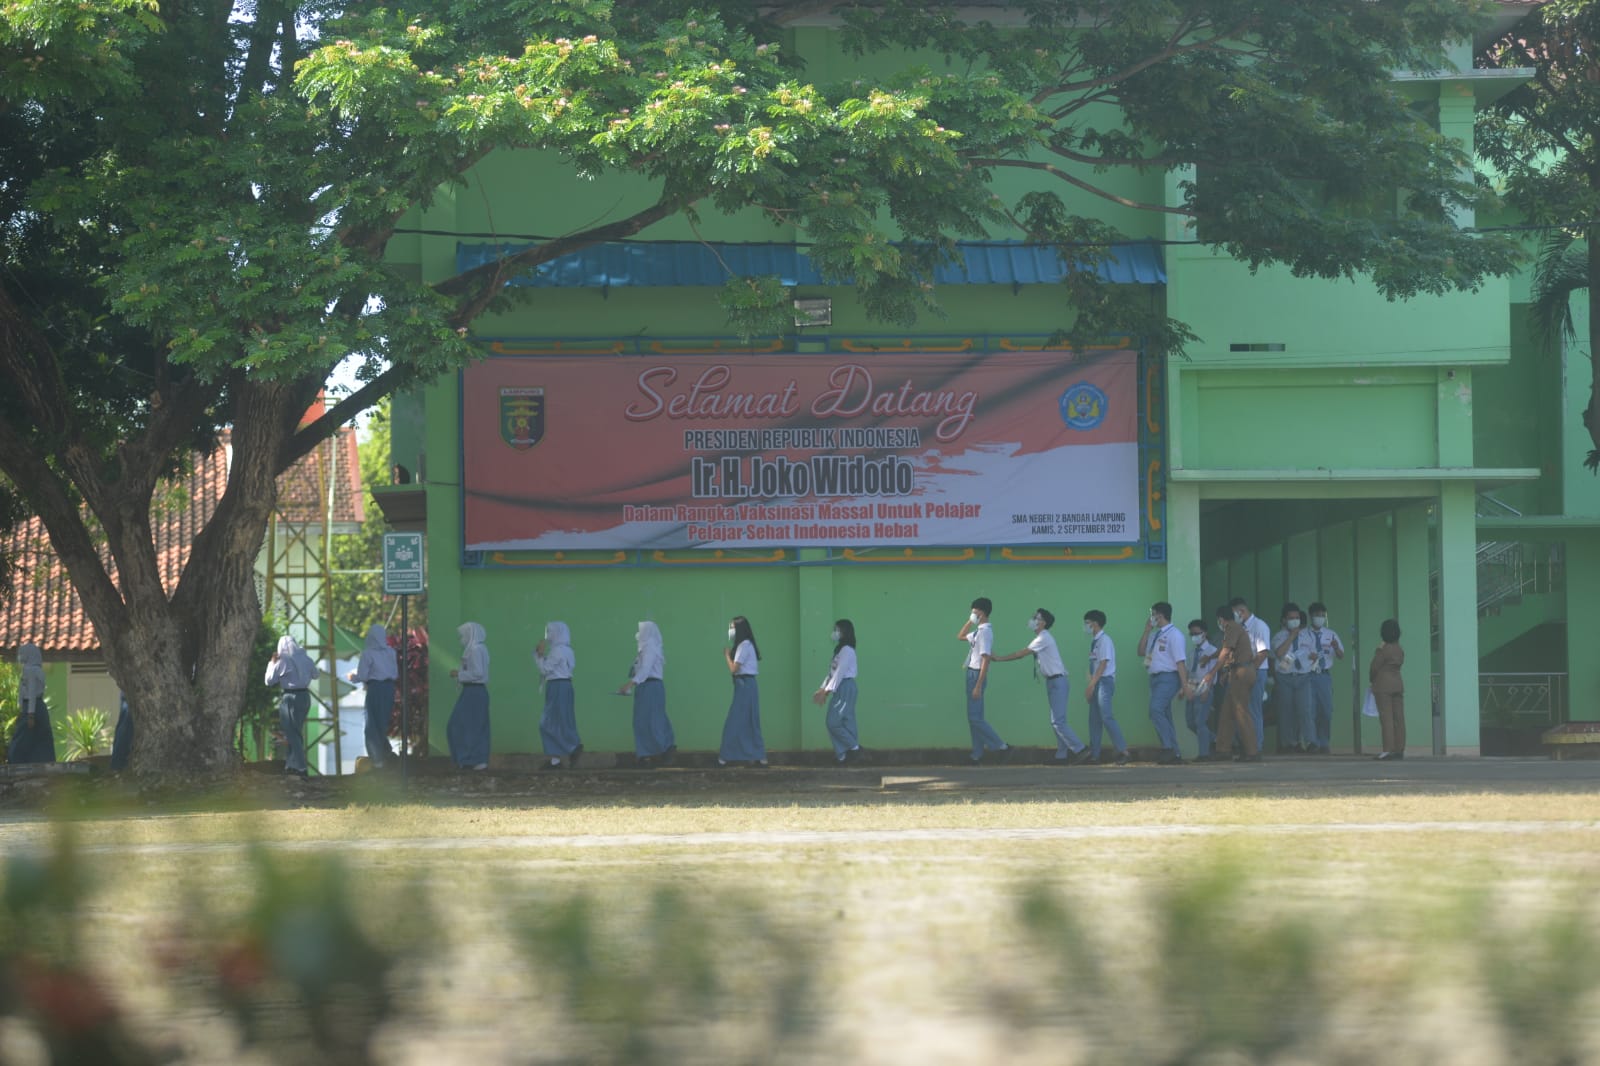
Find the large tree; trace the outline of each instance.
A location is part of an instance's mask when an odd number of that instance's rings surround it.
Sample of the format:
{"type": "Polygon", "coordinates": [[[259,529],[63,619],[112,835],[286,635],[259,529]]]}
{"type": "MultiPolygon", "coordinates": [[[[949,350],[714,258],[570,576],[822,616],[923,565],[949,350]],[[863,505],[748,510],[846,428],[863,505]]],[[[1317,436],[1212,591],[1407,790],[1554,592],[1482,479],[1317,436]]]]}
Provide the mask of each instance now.
{"type": "Polygon", "coordinates": [[[1591,470],[1600,470],[1600,313],[1591,279],[1600,276],[1600,52],[1600,3],[1595,0],[1551,0],[1533,9],[1481,53],[1480,61],[1488,67],[1532,69],[1532,80],[1502,97],[1479,117],[1477,137],[1482,154],[1504,177],[1507,200],[1540,235],[1541,253],[1534,273],[1533,304],[1536,325],[1546,341],[1555,344],[1576,338],[1570,300],[1576,296],[1587,300],[1591,395],[1582,420],[1594,445],[1585,461],[1591,470]]]}
{"type": "MultiPolygon", "coordinates": [[[[1062,326],[1074,334],[1144,333],[1158,354],[1180,346],[1185,330],[1095,277],[1092,263],[1118,233],[1095,215],[1068,210],[1052,182],[1123,204],[1197,219],[1201,238],[1254,264],[1282,262],[1304,276],[1371,274],[1391,297],[1470,286],[1511,262],[1507,245],[1458,233],[1450,212],[1478,196],[1467,161],[1388,85],[1388,70],[1437,66],[1442,43],[1472,33],[1473,7],[1458,0],[1055,0],[995,10],[1009,25],[962,24],[954,7],[904,2],[605,0],[416,0],[402,9],[289,0],[12,0],[0,6],[0,427],[0,475],[45,525],[96,627],[111,669],[141,712],[136,763],[150,770],[221,767],[246,681],[246,656],[260,613],[250,574],[273,504],[275,476],[368,404],[471,359],[473,319],[512,297],[506,281],[535,265],[593,243],[632,237],[673,214],[759,208],[802,231],[824,276],[852,285],[872,314],[902,323],[932,305],[931,268],[963,239],[1019,235],[1055,245],[1072,265],[1062,326]],[[585,175],[628,173],[650,178],[658,196],[639,212],[538,243],[438,284],[424,285],[384,260],[400,221],[495,149],[543,150],[585,175]],[[235,455],[227,489],[175,590],[162,589],[151,537],[151,496],[164,475],[229,424],[235,455]],[[786,42],[796,21],[832,18],[854,48],[946,58],[874,81],[816,84],[786,42]],[[1200,167],[1177,205],[1125,197],[1112,173],[1200,167]],[[352,352],[364,361],[363,385],[308,425],[300,419],[334,363],[352,352]],[[992,194],[992,177],[1009,167],[1036,173],[1043,188],[1012,203],[992,194]],[[1372,209],[1399,189],[1409,190],[1401,210],[1372,209]],[[103,537],[116,566],[109,572],[95,547],[103,537]]],[[[730,279],[724,302],[737,329],[760,329],[786,301],[776,279],[730,279]]]]}

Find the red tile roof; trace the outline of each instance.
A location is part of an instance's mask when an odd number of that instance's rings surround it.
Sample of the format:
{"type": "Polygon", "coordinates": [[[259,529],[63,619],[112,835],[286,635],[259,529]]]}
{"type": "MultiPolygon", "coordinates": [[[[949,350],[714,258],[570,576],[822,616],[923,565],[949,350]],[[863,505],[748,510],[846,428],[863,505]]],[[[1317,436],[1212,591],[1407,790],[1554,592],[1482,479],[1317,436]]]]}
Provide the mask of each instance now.
{"type": "MultiPolygon", "coordinates": [[[[97,659],[99,642],[38,518],[31,518],[3,539],[4,551],[17,562],[12,598],[0,608],[0,653],[10,658],[22,642],[38,643],[48,659],[97,659]]],[[[189,557],[190,546],[213,514],[225,489],[232,447],[226,431],[211,454],[195,457],[191,470],[158,492],[152,509],[155,545],[164,588],[173,590],[189,557]]],[[[355,430],[344,428],[280,476],[279,519],[292,522],[320,522],[318,471],[335,471],[334,522],[361,523],[365,517],[355,430]]],[[[115,569],[108,549],[101,548],[102,561],[115,580],[115,569]]]]}

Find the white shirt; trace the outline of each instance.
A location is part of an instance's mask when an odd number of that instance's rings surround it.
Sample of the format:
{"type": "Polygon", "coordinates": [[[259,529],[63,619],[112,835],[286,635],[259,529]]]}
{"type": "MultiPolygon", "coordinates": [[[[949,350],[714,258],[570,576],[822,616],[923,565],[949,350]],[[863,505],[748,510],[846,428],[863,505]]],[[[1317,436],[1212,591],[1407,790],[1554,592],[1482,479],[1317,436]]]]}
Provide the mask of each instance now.
{"type": "Polygon", "coordinates": [[[1214,663],[1208,664],[1202,670],[1202,665],[1209,659],[1213,659],[1217,654],[1217,649],[1207,638],[1203,638],[1199,645],[1191,645],[1188,657],[1188,669],[1190,681],[1196,681],[1206,676],[1214,670],[1214,663]]]}
{"type": "Polygon", "coordinates": [[[1101,677],[1115,677],[1116,671],[1116,656],[1113,642],[1105,631],[1101,630],[1092,638],[1090,653],[1090,674],[1092,678],[1097,662],[1104,661],[1106,665],[1101,677]]]}
{"type": "Polygon", "coordinates": [[[1305,634],[1312,639],[1308,670],[1313,673],[1326,672],[1331,670],[1336,650],[1343,650],[1342,641],[1331,628],[1324,627],[1320,629],[1313,627],[1305,634]]]}
{"type": "Polygon", "coordinates": [[[1303,627],[1292,632],[1286,628],[1279,630],[1272,638],[1274,651],[1288,641],[1289,647],[1277,661],[1278,673],[1297,674],[1309,673],[1311,669],[1312,641],[1303,627]]]}
{"type": "Polygon", "coordinates": [[[830,671],[822,685],[823,690],[831,692],[836,691],[840,682],[846,679],[854,679],[857,675],[857,657],[855,648],[847,645],[841,647],[832,659],[830,671]]]}
{"type": "Polygon", "coordinates": [[[1148,673],[1153,674],[1175,672],[1184,661],[1183,637],[1177,627],[1169,622],[1162,628],[1148,638],[1147,647],[1149,655],[1148,673]]]}
{"type": "Polygon", "coordinates": [[[1041,629],[1029,644],[1028,649],[1034,655],[1039,673],[1047,678],[1066,674],[1067,672],[1053,635],[1047,630],[1041,629]]]}
{"type": "Polygon", "coordinates": [[[460,666],[457,672],[457,681],[464,684],[487,684],[489,680],[489,652],[484,644],[479,643],[464,649],[460,666]]]}
{"type": "Polygon", "coordinates": [[[992,624],[988,622],[982,622],[966,636],[970,646],[965,668],[972,670],[981,669],[984,656],[992,656],[993,640],[992,624]]]}
{"type": "MultiPolygon", "coordinates": [[[[1271,648],[1271,632],[1267,624],[1259,616],[1252,613],[1248,620],[1243,625],[1251,640],[1252,652],[1257,655],[1266,650],[1270,660],[1271,648]]],[[[1263,659],[1258,669],[1265,671],[1268,667],[1268,659],[1263,659]]]]}
{"type": "Polygon", "coordinates": [[[745,640],[738,645],[734,652],[735,674],[754,676],[758,674],[758,660],[755,648],[751,641],[745,640]]]}
{"type": "Polygon", "coordinates": [[[639,651],[633,664],[630,679],[636,685],[651,679],[662,679],[664,675],[664,653],[658,646],[639,651]]]}
{"type": "Polygon", "coordinates": [[[357,682],[380,681],[392,681],[398,679],[397,655],[394,649],[386,647],[381,649],[364,648],[362,652],[355,673],[357,682]]]}
{"type": "Polygon", "coordinates": [[[547,654],[542,656],[535,652],[536,665],[545,680],[572,679],[575,666],[575,656],[570,645],[559,644],[549,646],[547,654]]]}

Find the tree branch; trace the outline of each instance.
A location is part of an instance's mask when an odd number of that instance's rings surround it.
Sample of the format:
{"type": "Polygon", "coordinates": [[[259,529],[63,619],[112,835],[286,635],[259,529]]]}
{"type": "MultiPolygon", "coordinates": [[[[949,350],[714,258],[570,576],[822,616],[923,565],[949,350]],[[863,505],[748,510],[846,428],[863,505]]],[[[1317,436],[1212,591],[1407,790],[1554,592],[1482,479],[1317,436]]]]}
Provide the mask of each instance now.
{"type": "Polygon", "coordinates": [[[510,276],[529,266],[534,266],[594,244],[633,236],[648,226],[677,212],[695,201],[668,197],[626,219],[534,245],[515,254],[482,265],[439,283],[434,289],[443,295],[465,297],[450,321],[457,328],[465,328],[481,313],[501,290],[510,276]]]}
{"type": "Polygon", "coordinates": [[[1119,83],[1155,65],[1186,54],[1218,48],[1226,41],[1234,39],[1254,25],[1254,18],[1245,18],[1227,30],[1221,31],[1203,40],[1184,45],[1176,43],[1196,27],[1194,21],[1179,26],[1163,48],[1112,74],[1090,80],[1056,85],[1036,95],[1032,100],[1036,105],[1058,95],[1095,90],[1119,83]]]}
{"type": "Polygon", "coordinates": [[[315,420],[301,427],[285,442],[276,466],[276,473],[282,473],[361,412],[402,384],[408,370],[400,364],[395,363],[329,408],[315,420]]]}
{"type": "Polygon", "coordinates": [[[1147,203],[1126,198],[1114,194],[1048,163],[1026,160],[986,159],[972,159],[972,165],[982,167],[1007,167],[1042,171],[1103,199],[1134,209],[1192,217],[1193,212],[1188,209],[1147,203]]]}

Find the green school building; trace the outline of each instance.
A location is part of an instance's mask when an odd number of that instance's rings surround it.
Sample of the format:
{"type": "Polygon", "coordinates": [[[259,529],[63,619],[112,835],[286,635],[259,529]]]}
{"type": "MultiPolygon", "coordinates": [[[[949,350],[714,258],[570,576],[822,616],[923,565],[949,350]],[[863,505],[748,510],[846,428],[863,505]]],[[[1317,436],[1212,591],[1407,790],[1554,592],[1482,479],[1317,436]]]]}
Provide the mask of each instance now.
{"type": "MultiPolygon", "coordinates": [[[[1377,723],[1358,714],[1381,621],[1402,626],[1410,752],[1464,755],[1526,751],[1552,722],[1599,717],[1600,657],[1578,604],[1600,580],[1600,484],[1586,469],[1587,350],[1547,351],[1529,331],[1527,277],[1493,280],[1475,292],[1389,303],[1367,282],[1310,280],[1247,266],[1207,248],[1181,217],[1128,209],[1082,194],[1070,208],[1100,214],[1135,240],[1100,267],[1113,283],[1138,286],[1199,337],[1180,358],[1152,359],[1136,338],[1106,338],[1104,351],[1055,351],[1049,337],[1070,320],[1052,256],[1003,242],[972,246],[938,291],[946,316],[897,333],[866,317],[849,287],[820,285],[804,258],[806,235],[749,214],[660,221],[631,242],[582,250],[539,269],[515,309],[477,321],[484,362],[394,401],[393,458],[411,480],[376,493],[391,521],[426,531],[432,740],[443,751],[462,621],[482,623],[492,657],[491,712],[495,753],[538,752],[541,696],[532,650],[551,619],[572,627],[579,728],[589,751],[632,751],[629,702],[612,695],[627,678],[637,620],[653,619],[665,634],[667,706],[682,750],[716,750],[731,692],[723,654],[729,617],[750,617],[761,647],[761,722],[774,752],[827,750],[822,711],[809,700],[828,668],[834,619],[851,618],[859,635],[861,740],[868,748],[968,748],[959,629],[975,596],[993,599],[996,652],[1023,648],[1034,608],[1048,607],[1071,679],[1071,725],[1085,734],[1086,610],[1103,609],[1119,655],[1117,715],[1135,748],[1155,745],[1137,644],[1150,603],[1170,600],[1179,626],[1240,594],[1270,623],[1285,601],[1323,601],[1350,652],[1334,671],[1334,753],[1377,752],[1377,723]],[[914,366],[920,358],[931,375],[980,381],[1026,366],[1063,385],[1014,423],[1017,466],[963,470],[987,514],[1015,510],[1025,537],[912,536],[895,519],[822,543],[798,525],[828,516],[802,483],[753,488],[773,459],[770,438],[691,438],[690,428],[737,428],[735,415],[689,393],[636,387],[646,369],[678,387],[713,365],[790,381],[808,401],[807,368],[914,366]],[[1029,513],[1061,466],[1022,464],[1065,431],[1082,401],[1084,421],[1127,416],[1107,481],[1081,499],[1066,489],[1047,513],[1029,513]],[[729,334],[717,293],[729,270],[783,276],[805,307],[792,334],[744,341],[729,334]],[[709,528],[736,486],[800,517],[768,542],[754,521],[732,540],[674,541],[668,510],[709,528]],[[661,440],[671,456],[637,443],[629,413],[651,403],[688,419],[661,440]],[[1092,413],[1074,373],[1112,364],[1126,350],[1128,374],[1092,413]],[[662,520],[625,534],[623,512],[662,520]],[[512,515],[481,525],[478,506],[512,515]],[[526,520],[526,539],[504,533],[526,520]]],[[[495,153],[408,222],[390,255],[428,282],[442,281],[510,247],[644,207],[654,194],[642,179],[585,180],[532,153],[495,153]]],[[[1460,72],[1401,79],[1443,132],[1471,144],[1475,109],[1516,83],[1516,72],[1472,71],[1463,45],[1460,72]]],[[[1053,746],[1042,687],[1024,662],[993,667],[987,718],[1012,745],[1053,746]]],[[[789,31],[818,82],[851,70],[823,26],[789,31]]],[[[940,449],[924,435],[900,451],[920,479],[963,458],[959,443],[940,449]]],[[[1184,173],[1122,176],[1128,198],[1176,204],[1184,173]]],[[[828,428],[808,410],[784,421],[782,388],[743,409],[766,427],[828,428]]],[[[892,429],[899,414],[938,403],[921,379],[878,412],[892,429]]],[[[1177,709],[1184,755],[1195,753],[1177,709]]]]}

